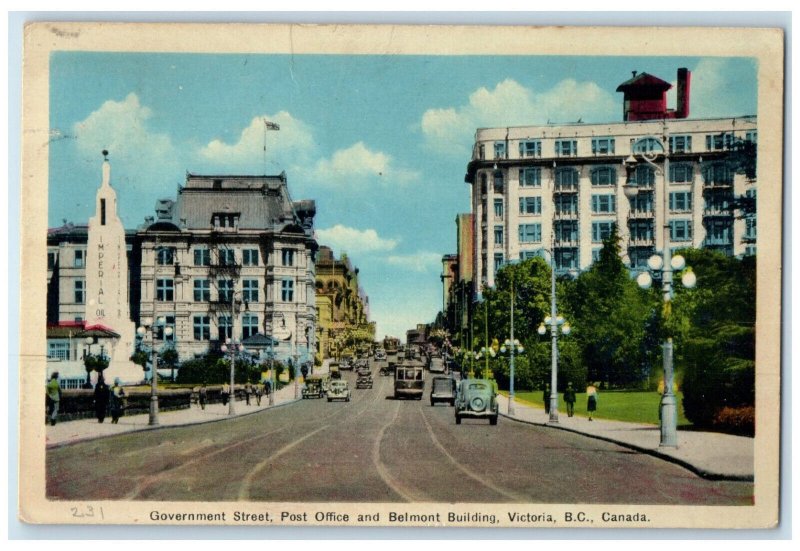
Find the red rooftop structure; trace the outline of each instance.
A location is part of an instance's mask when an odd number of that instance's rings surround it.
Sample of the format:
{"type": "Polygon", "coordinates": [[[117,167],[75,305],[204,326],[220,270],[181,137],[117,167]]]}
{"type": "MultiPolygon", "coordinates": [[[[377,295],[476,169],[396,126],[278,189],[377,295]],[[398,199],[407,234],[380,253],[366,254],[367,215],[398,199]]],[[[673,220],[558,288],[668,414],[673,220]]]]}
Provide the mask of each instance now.
{"type": "Polygon", "coordinates": [[[624,92],[623,115],[625,121],[636,121],[660,119],[681,119],[689,117],[689,104],[691,72],[685,68],[679,68],[677,74],[677,109],[667,109],[666,92],[672,88],[671,84],[645,72],[638,74],[634,70],[632,78],[618,86],[617,92],[624,92]]]}

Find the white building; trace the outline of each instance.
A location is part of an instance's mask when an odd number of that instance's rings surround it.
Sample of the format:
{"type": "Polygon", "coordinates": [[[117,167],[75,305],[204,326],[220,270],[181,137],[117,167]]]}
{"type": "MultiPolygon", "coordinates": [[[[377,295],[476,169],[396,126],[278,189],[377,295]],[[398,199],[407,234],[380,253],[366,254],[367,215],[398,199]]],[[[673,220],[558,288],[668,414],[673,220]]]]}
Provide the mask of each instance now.
{"type": "MultiPolygon", "coordinates": [[[[596,124],[572,124],[478,129],[465,180],[471,185],[471,200],[475,231],[473,265],[476,284],[493,286],[495,273],[504,262],[545,254],[552,247],[558,271],[585,270],[595,260],[614,223],[619,229],[624,262],[633,270],[645,267],[647,258],[663,248],[665,215],[670,229],[670,249],[712,248],[732,256],[755,255],[756,220],[755,209],[742,209],[744,202],[754,205],[756,195],[755,160],[745,169],[743,150],[755,151],[757,127],[756,116],[713,119],[680,119],[671,111],[661,111],[661,118],[637,120],[627,96],[629,88],[619,90],[626,91],[625,122],[596,124]],[[630,177],[640,191],[635,199],[628,199],[622,191],[628,177],[625,161],[635,152],[638,162],[630,177]],[[655,153],[652,165],[643,160],[645,150],[655,153]],[[668,175],[664,174],[665,159],[668,163],[668,175]]],[[[628,82],[660,83],[664,92],[670,85],[644,73],[628,82]]],[[[688,115],[688,81],[682,110],[680,116],[688,115]]]]}

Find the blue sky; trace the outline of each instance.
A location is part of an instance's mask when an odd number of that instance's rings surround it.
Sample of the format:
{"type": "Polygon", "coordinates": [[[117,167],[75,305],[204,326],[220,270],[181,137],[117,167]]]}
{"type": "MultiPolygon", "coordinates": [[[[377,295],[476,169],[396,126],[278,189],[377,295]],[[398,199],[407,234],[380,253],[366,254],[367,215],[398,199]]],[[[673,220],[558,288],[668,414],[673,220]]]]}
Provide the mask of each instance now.
{"type": "MultiPolygon", "coordinates": [[[[469,190],[463,179],[477,127],[583,121],[588,122],[621,121],[623,97],[614,90],[637,69],[674,83],[678,66],[690,68],[692,75],[691,116],[697,118],[756,114],[756,64],[752,59],[678,58],[487,56],[367,56],[154,54],[57,52],[51,57],[49,226],[58,226],[65,220],[84,224],[92,213],[95,192],[100,183],[101,149],[110,149],[112,184],[117,191],[124,227],[133,229],[152,213],[157,198],[174,196],[186,173],[264,174],[263,118],[279,123],[282,130],[267,133],[267,174],[286,172],[292,197],[317,200],[316,230],[319,242],[349,255],[360,271],[361,284],[370,298],[372,319],[378,322],[378,335],[402,335],[417,323],[431,322],[441,307],[441,255],[455,252],[455,215],[469,210],[469,190]]],[[[674,93],[668,104],[675,107],[674,93]]]]}

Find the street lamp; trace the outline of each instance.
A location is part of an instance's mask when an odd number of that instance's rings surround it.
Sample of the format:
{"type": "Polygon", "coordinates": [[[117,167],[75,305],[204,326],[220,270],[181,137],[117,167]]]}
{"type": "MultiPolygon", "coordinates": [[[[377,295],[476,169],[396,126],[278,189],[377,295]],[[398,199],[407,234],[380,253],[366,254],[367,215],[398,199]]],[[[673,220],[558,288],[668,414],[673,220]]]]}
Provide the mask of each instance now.
{"type": "MultiPolygon", "coordinates": [[[[226,344],[222,345],[221,349],[223,353],[227,353],[230,349],[231,355],[230,382],[230,388],[229,415],[234,417],[235,413],[235,355],[237,348],[240,352],[244,352],[244,347],[239,341],[238,345],[235,340],[235,325],[236,313],[235,308],[237,296],[242,297],[241,291],[230,291],[231,309],[231,337],[226,338],[226,344]]],[[[245,307],[247,307],[247,303],[245,300],[245,307]]]]}
{"type": "MultiPolygon", "coordinates": [[[[269,328],[270,338],[270,377],[271,385],[269,397],[269,405],[274,406],[274,396],[276,389],[276,382],[274,363],[275,354],[274,349],[274,327],[272,321],[265,327],[269,328]]],[[[272,317],[273,323],[276,318],[282,320],[282,323],[285,323],[283,314],[279,312],[273,312],[272,317]]]]}
{"type": "MultiPolygon", "coordinates": [[[[681,255],[671,256],[670,241],[670,228],[667,216],[668,211],[667,182],[669,175],[669,157],[667,147],[669,143],[669,136],[665,129],[661,139],[650,137],[643,138],[634,143],[629,157],[623,161],[626,171],[626,184],[622,187],[628,200],[632,200],[638,195],[638,187],[633,178],[639,158],[646,162],[656,172],[661,174],[664,187],[662,225],[662,252],[660,256],[655,254],[648,259],[648,268],[655,273],[661,272],[662,280],[663,311],[665,319],[670,316],[673,281],[673,271],[684,270],[685,260],[681,255]],[[655,162],[659,156],[663,157],[661,167],[655,162]]],[[[673,350],[673,342],[671,336],[667,336],[663,345],[664,390],[661,401],[661,426],[660,447],[677,447],[677,400],[673,390],[674,379],[673,350]]],[[[696,285],[696,276],[688,267],[682,276],[682,282],[685,287],[692,288],[696,285]]],[[[637,282],[641,288],[648,289],[652,284],[652,276],[646,271],[639,274],[637,282]]]]}
{"type": "Polygon", "coordinates": [[[557,387],[558,373],[558,338],[559,326],[562,334],[567,335],[571,332],[571,325],[561,316],[556,314],[555,301],[555,292],[553,288],[551,295],[551,315],[545,317],[543,322],[539,326],[537,330],[539,335],[544,336],[547,331],[546,327],[549,326],[551,334],[551,373],[550,396],[549,419],[549,423],[558,423],[558,391],[557,387]]]}
{"type": "Polygon", "coordinates": [[[511,337],[505,341],[500,350],[502,354],[508,352],[510,356],[510,381],[509,390],[508,413],[509,417],[515,415],[514,402],[514,382],[515,360],[515,354],[521,354],[524,352],[524,348],[517,339],[514,338],[513,313],[513,298],[512,300],[511,333],[511,337]]]}
{"type": "Polygon", "coordinates": [[[137,328],[136,333],[139,340],[143,341],[145,335],[149,332],[151,336],[150,350],[152,359],[151,362],[151,398],[149,412],[149,419],[148,423],[151,427],[159,425],[158,416],[158,393],[157,384],[158,376],[157,371],[158,365],[158,352],[156,348],[156,338],[159,328],[163,328],[165,340],[173,334],[173,330],[171,326],[166,326],[166,318],[162,316],[157,318],[155,324],[149,319],[143,320],[143,325],[137,328]]]}

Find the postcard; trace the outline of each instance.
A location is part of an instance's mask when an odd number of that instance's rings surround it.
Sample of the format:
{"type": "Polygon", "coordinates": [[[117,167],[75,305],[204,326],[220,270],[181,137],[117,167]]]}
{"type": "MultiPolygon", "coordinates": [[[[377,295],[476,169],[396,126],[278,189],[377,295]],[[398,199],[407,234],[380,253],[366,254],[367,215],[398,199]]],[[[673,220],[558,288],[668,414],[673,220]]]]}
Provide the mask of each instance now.
{"type": "Polygon", "coordinates": [[[33,524],[549,528],[773,528],[778,524],[780,425],[780,350],[784,40],[781,29],[723,28],[71,23],[32,23],[25,29],[23,87],[19,463],[19,519],[33,524]]]}

